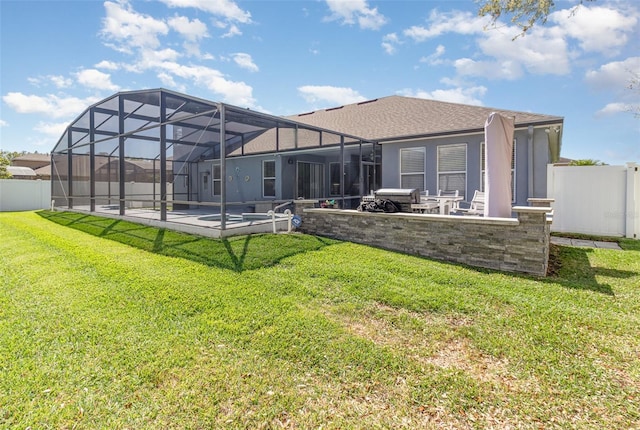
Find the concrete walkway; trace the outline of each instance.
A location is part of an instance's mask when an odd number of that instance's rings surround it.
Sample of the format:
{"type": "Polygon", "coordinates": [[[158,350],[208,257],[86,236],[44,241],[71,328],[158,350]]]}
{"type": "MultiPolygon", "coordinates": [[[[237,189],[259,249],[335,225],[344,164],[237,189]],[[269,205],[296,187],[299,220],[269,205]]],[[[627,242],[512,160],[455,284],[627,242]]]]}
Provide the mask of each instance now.
{"type": "Polygon", "coordinates": [[[563,237],[551,236],[551,243],[562,246],[569,246],[582,247],[597,248],[610,249],[621,250],[620,246],[615,242],[608,242],[588,240],[567,238],[563,237]]]}

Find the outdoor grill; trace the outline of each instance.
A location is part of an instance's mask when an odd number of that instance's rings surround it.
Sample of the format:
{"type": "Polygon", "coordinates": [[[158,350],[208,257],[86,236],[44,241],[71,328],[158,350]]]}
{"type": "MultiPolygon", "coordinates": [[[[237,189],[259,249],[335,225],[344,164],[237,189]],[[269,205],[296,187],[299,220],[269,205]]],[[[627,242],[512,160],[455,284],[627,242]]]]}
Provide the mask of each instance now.
{"type": "Polygon", "coordinates": [[[411,212],[411,204],[418,203],[420,202],[420,191],[416,189],[386,188],[382,188],[374,192],[375,199],[384,199],[392,201],[402,212],[411,212]]]}

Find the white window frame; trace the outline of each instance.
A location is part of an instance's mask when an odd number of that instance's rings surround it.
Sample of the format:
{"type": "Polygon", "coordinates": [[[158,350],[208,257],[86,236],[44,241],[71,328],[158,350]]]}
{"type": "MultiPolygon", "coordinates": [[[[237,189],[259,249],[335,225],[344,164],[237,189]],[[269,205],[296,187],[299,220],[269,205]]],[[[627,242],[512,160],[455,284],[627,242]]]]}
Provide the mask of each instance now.
{"type": "MultiPolygon", "coordinates": [[[[517,149],[517,139],[514,139],[513,144],[512,154],[511,161],[511,178],[512,200],[513,204],[516,200],[516,189],[517,149]]],[[[485,191],[484,186],[486,149],[485,142],[481,142],[480,161],[480,191],[485,191]]]]}
{"type": "Polygon", "coordinates": [[[468,147],[467,143],[458,143],[456,144],[446,144],[437,146],[437,180],[438,190],[447,191],[454,191],[443,188],[441,184],[441,175],[464,174],[464,189],[459,191],[459,195],[465,197],[467,194],[467,185],[468,147]],[[464,148],[464,170],[455,170],[441,171],[441,150],[448,150],[456,148],[464,148]]]}
{"type": "Polygon", "coordinates": [[[219,161],[212,163],[212,170],[211,174],[212,182],[212,187],[211,192],[212,196],[220,196],[221,194],[222,181],[221,180],[221,166],[219,161]],[[216,191],[216,184],[218,184],[218,188],[219,192],[217,194],[216,191]],[[218,175],[216,178],[216,169],[217,168],[218,175]]]}
{"type": "Polygon", "coordinates": [[[410,148],[401,148],[399,152],[399,177],[400,181],[399,183],[401,188],[406,188],[403,183],[403,179],[406,177],[413,176],[422,175],[422,184],[419,188],[421,192],[426,190],[426,147],[412,147],[410,148]],[[404,166],[403,165],[403,152],[408,152],[421,153],[422,157],[422,171],[403,171],[404,166]]]}
{"type": "Polygon", "coordinates": [[[262,160],[262,194],[263,198],[276,198],[276,165],[275,160],[262,160]],[[265,184],[267,180],[271,181],[272,179],[274,185],[273,188],[273,195],[266,195],[265,190],[265,184]],[[274,176],[265,176],[266,168],[266,163],[273,163],[273,168],[274,176]]]}

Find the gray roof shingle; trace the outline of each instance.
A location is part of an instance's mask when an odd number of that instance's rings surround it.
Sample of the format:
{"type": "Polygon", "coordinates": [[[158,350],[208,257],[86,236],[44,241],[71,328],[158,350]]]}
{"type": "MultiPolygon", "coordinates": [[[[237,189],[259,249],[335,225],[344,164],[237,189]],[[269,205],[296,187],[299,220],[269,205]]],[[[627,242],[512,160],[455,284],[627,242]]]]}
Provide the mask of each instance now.
{"type": "Polygon", "coordinates": [[[460,104],[394,95],[377,99],[286,117],[292,120],[322,128],[334,130],[368,139],[381,141],[423,136],[482,131],[486,120],[490,113],[497,112],[515,118],[516,127],[521,126],[563,123],[563,117],[460,104]]]}

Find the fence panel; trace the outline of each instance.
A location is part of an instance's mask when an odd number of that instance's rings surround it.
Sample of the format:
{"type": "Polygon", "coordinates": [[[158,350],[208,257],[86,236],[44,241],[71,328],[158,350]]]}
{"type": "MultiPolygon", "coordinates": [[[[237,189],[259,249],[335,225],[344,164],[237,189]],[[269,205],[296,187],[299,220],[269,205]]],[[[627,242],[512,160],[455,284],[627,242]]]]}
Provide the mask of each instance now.
{"type": "Polygon", "coordinates": [[[552,232],[561,232],[580,233],[607,236],[639,237],[638,228],[640,227],[638,205],[640,201],[640,189],[638,185],[638,165],[629,162],[627,166],[548,166],[547,196],[555,200],[553,206],[554,210],[553,221],[551,228],[552,232]]]}
{"type": "Polygon", "coordinates": [[[51,204],[51,182],[47,180],[0,179],[0,211],[21,211],[43,209],[49,208],[51,204]]]}

